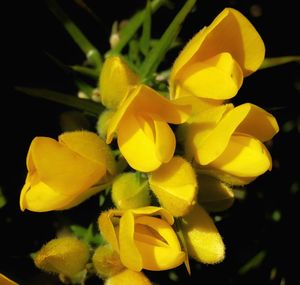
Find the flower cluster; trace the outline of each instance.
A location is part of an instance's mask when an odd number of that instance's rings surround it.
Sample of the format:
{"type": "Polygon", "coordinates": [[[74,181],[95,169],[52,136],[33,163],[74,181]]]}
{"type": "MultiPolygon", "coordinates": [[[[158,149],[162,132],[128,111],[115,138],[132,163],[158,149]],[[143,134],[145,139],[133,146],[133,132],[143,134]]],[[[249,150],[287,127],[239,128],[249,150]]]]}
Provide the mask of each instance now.
{"type": "Polygon", "coordinates": [[[151,284],[142,270],[162,271],[172,269],[184,264],[190,273],[189,258],[208,265],[221,262],[225,256],[225,246],[210,214],[215,211],[223,211],[232,205],[234,197],[232,187],[249,183],[272,168],[272,158],[264,143],[272,139],[279,129],[275,118],[265,110],[251,103],[245,103],[237,106],[228,101],[237,94],[245,78],[257,70],[264,60],[265,50],[263,41],[251,23],[239,12],[232,8],[225,8],[210,25],[202,29],[186,44],[171,67],[167,94],[147,82],[130,66],[122,55],[112,55],[106,58],[100,73],[98,89],[101,103],[106,108],[100,115],[97,125],[97,133],[84,130],[65,132],[59,136],[58,141],[47,137],[37,137],[32,140],[27,157],[28,175],[20,196],[20,209],[40,212],[69,209],[105,189],[110,191],[113,205],[110,209],[102,209],[98,221],[99,232],[106,241],[91,249],[82,241],[74,237],[62,237],[51,241],[35,254],[35,265],[41,269],[62,275],[62,280],[78,280],[88,272],[94,272],[109,285],[120,284],[151,284]]]}

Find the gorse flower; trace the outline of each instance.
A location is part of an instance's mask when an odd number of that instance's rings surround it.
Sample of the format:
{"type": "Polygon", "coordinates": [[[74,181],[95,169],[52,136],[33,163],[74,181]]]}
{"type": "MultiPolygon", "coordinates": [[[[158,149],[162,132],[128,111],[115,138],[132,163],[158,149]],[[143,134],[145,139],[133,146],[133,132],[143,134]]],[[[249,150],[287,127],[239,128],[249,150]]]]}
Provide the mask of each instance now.
{"type": "Polygon", "coordinates": [[[27,157],[27,162],[28,174],[20,196],[20,204],[21,210],[27,209],[33,211],[40,212],[67,209],[77,205],[86,199],[100,191],[101,187],[94,187],[108,182],[109,177],[116,173],[116,167],[114,158],[109,147],[94,133],[86,131],[75,131],[61,134],[58,141],[47,137],[36,137],[32,142],[29,149],[27,157]]]}
{"type": "Polygon", "coordinates": [[[195,96],[203,98],[222,100],[231,98],[235,96],[242,84],[244,77],[249,75],[259,68],[264,58],[265,52],[264,44],[260,36],[252,25],[241,13],[234,9],[230,8],[225,8],[214,20],[208,27],[204,27],[200,32],[195,35],[184,48],[175,61],[172,68],[169,82],[170,84],[170,94],[171,98],[177,98],[191,96],[195,96]]]}
{"type": "MultiPolygon", "coordinates": [[[[232,206],[235,198],[233,187],[237,185],[245,185],[272,168],[272,157],[265,143],[272,139],[279,129],[275,116],[251,102],[235,106],[229,100],[237,94],[245,78],[257,70],[264,60],[265,48],[261,37],[249,21],[239,12],[232,8],[225,8],[208,27],[204,27],[186,44],[168,71],[170,76],[161,83],[153,70],[165,53],[181,24],[179,15],[153,49],[145,41],[148,36],[152,2],[148,1],[144,16],[135,18],[129,23],[128,34],[120,33],[120,43],[124,44],[141,19],[145,20],[142,37],[138,44],[144,63],[131,59],[136,38],[129,48],[129,54],[124,56],[117,42],[106,56],[101,69],[102,58],[94,70],[78,69],[97,76],[95,94],[100,94],[102,113],[97,109],[96,132],[82,130],[66,132],[58,136],[58,141],[47,137],[35,137],[31,143],[27,156],[27,177],[20,196],[20,209],[38,212],[69,209],[100,192],[99,204],[102,208],[98,215],[98,227],[95,235],[92,222],[87,229],[80,227],[70,227],[77,237],[55,238],[40,249],[33,260],[38,268],[68,277],[70,282],[83,284],[86,277],[93,274],[104,280],[105,285],[125,284],[142,285],[152,285],[143,270],[160,271],[172,269],[184,264],[190,274],[189,258],[205,264],[220,263],[225,257],[225,244],[211,216],[211,212],[221,212],[232,206]]],[[[94,111],[100,105],[99,100],[87,106],[94,111]]],[[[195,0],[186,0],[191,9],[195,0]]],[[[184,6],[180,13],[185,13],[188,6],[184,6]]]]}
{"type": "Polygon", "coordinates": [[[101,213],[99,220],[99,228],[105,239],[110,243],[114,250],[118,252],[121,260],[125,267],[134,271],[141,271],[142,269],[153,270],[165,270],[177,267],[184,262],[185,254],[181,249],[181,246],[177,236],[172,227],[174,220],[172,215],[166,210],[159,207],[150,206],[124,211],[114,209],[101,213]],[[161,218],[157,217],[158,214],[161,218]]]}

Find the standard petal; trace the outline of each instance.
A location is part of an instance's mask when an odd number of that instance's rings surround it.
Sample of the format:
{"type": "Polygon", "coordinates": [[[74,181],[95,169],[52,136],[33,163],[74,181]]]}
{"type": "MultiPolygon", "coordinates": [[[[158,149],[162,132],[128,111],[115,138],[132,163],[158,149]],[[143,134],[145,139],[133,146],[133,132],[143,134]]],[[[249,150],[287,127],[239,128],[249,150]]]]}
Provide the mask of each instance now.
{"type": "Polygon", "coordinates": [[[62,195],[74,195],[92,186],[104,176],[106,170],[104,166],[89,160],[75,153],[65,146],[50,138],[40,137],[33,141],[32,147],[30,148],[32,160],[41,181],[58,192],[62,193],[62,195]]]}
{"type": "Polygon", "coordinates": [[[238,11],[232,8],[225,8],[214,20],[208,27],[206,27],[196,34],[184,48],[176,60],[172,68],[170,79],[171,84],[176,78],[176,76],[180,69],[186,65],[205,60],[223,52],[229,52],[239,64],[245,76],[246,76],[257,70],[263,61],[265,53],[265,49],[264,44],[259,34],[249,20],[238,11]]]}
{"type": "Polygon", "coordinates": [[[100,76],[100,86],[99,86],[101,97],[101,101],[104,106],[110,109],[116,109],[119,105],[125,98],[127,94],[129,86],[137,84],[140,80],[137,74],[130,70],[130,69],[123,59],[117,56],[113,56],[106,59],[103,65],[100,76]]]}
{"type": "Polygon", "coordinates": [[[111,150],[107,144],[95,133],[87,131],[75,131],[73,132],[65,132],[59,136],[59,142],[66,146],[73,151],[89,160],[99,164],[100,169],[104,167],[108,170],[110,174],[116,174],[116,164],[111,150]]]}
{"type": "Polygon", "coordinates": [[[185,66],[177,76],[175,87],[175,98],[179,98],[185,96],[188,94],[202,98],[221,100],[230,99],[236,95],[243,82],[243,74],[239,65],[229,53],[223,52],[204,61],[185,66]]]}
{"type": "MultiPolygon", "coordinates": [[[[162,163],[160,159],[157,154],[155,143],[153,140],[153,136],[150,136],[148,132],[145,132],[137,118],[133,116],[129,116],[124,117],[119,127],[118,138],[118,143],[120,151],[123,155],[130,166],[135,169],[139,171],[146,172],[152,171],[158,168],[162,163]]],[[[147,122],[141,118],[140,120],[147,124],[147,122]]]]}
{"type": "Polygon", "coordinates": [[[203,208],[198,205],[195,205],[192,211],[186,216],[182,220],[182,225],[189,254],[196,260],[200,262],[208,264],[212,264],[220,262],[224,259],[225,253],[225,247],[221,237],[213,221],[203,208]]]}
{"type": "Polygon", "coordinates": [[[202,165],[206,165],[215,160],[219,156],[220,156],[227,146],[233,133],[235,132],[237,128],[246,117],[251,109],[251,105],[249,103],[245,103],[231,110],[225,114],[223,118],[219,122],[215,128],[207,129],[207,133],[203,136],[201,133],[197,134],[197,141],[195,142],[197,150],[197,155],[196,160],[202,165]]]}
{"type": "Polygon", "coordinates": [[[133,213],[128,210],[123,215],[120,220],[119,236],[120,252],[120,258],[123,264],[128,268],[135,271],[141,271],[143,267],[143,262],[142,257],[135,243],[134,238],[134,227],[135,222],[133,213]]]}
{"type": "Polygon", "coordinates": [[[191,165],[185,160],[178,156],[173,158],[170,162],[163,165],[158,169],[152,173],[149,179],[150,187],[157,197],[161,205],[169,211],[176,217],[186,215],[193,205],[194,205],[197,192],[197,183],[194,171],[191,165]]]}
{"type": "Polygon", "coordinates": [[[245,135],[241,134],[234,134],[231,138],[225,150],[218,158],[208,165],[208,167],[212,167],[225,172],[231,174],[235,176],[246,177],[256,177],[262,174],[268,170],[272,168],[272,160],[268,150],[260,141],[250,136],[245,135]]]}
{"type": "Polygon", "coordinates": [[[279,131],[279,127],[275,117],[263,109],[253,104],[249,103],[248,102],[250,109],[246,117],[236,129],[237,132],[246,133],[264,142],[269,140],[279,131]]]}

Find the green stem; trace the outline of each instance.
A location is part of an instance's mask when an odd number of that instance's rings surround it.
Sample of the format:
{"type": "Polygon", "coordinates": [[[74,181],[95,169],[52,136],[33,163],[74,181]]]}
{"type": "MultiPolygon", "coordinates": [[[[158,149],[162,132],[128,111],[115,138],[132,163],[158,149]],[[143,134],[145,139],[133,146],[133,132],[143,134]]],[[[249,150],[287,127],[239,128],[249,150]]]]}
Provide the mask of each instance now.
{"type": "Polygon", "coordinates": [[[93,45],[85,36],[81,31],[76,25],[61,8],[58,4],[56,0],[48,0],[46,1],[48,5],[48,6],[51,11],[62,24],[66,30],[75,42],[86,56],[89,62],[99,71],[102,65],[102,60],[101,56],[99,52],[93,45]]]}

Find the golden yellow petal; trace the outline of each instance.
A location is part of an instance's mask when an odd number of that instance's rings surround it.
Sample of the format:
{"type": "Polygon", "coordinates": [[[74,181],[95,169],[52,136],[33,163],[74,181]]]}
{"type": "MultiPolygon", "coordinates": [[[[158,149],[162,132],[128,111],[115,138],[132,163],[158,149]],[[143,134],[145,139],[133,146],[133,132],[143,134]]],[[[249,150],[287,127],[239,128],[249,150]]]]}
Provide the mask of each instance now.
{"type": "Polygon", "coordinates": [[[3,285],[17,285],[19,284],[14,281],[10,279],[6,276],[1,273],[0,274],[0,284],[3,285]]]}
{"type": "Polygon", "coordinates": [[[134,238],[134,217],[133,213],[128,210],[123,215],[120,220],[119,236],[120,252],[120,258],[123,264],[128,268],[135,271],[141,271],[143,267],[143,262],[142,257],[135,243],[134,238]]]}
{"type": "Polygon", "coordinates": [[[122,284],[127,285],[125,284],[138,285],[152,285],[152,284],[148,278],[147,278],[143,272],[138,272],[127,269],[107,279],[104,284],[107,285],[118,285],[122,284]]]}

